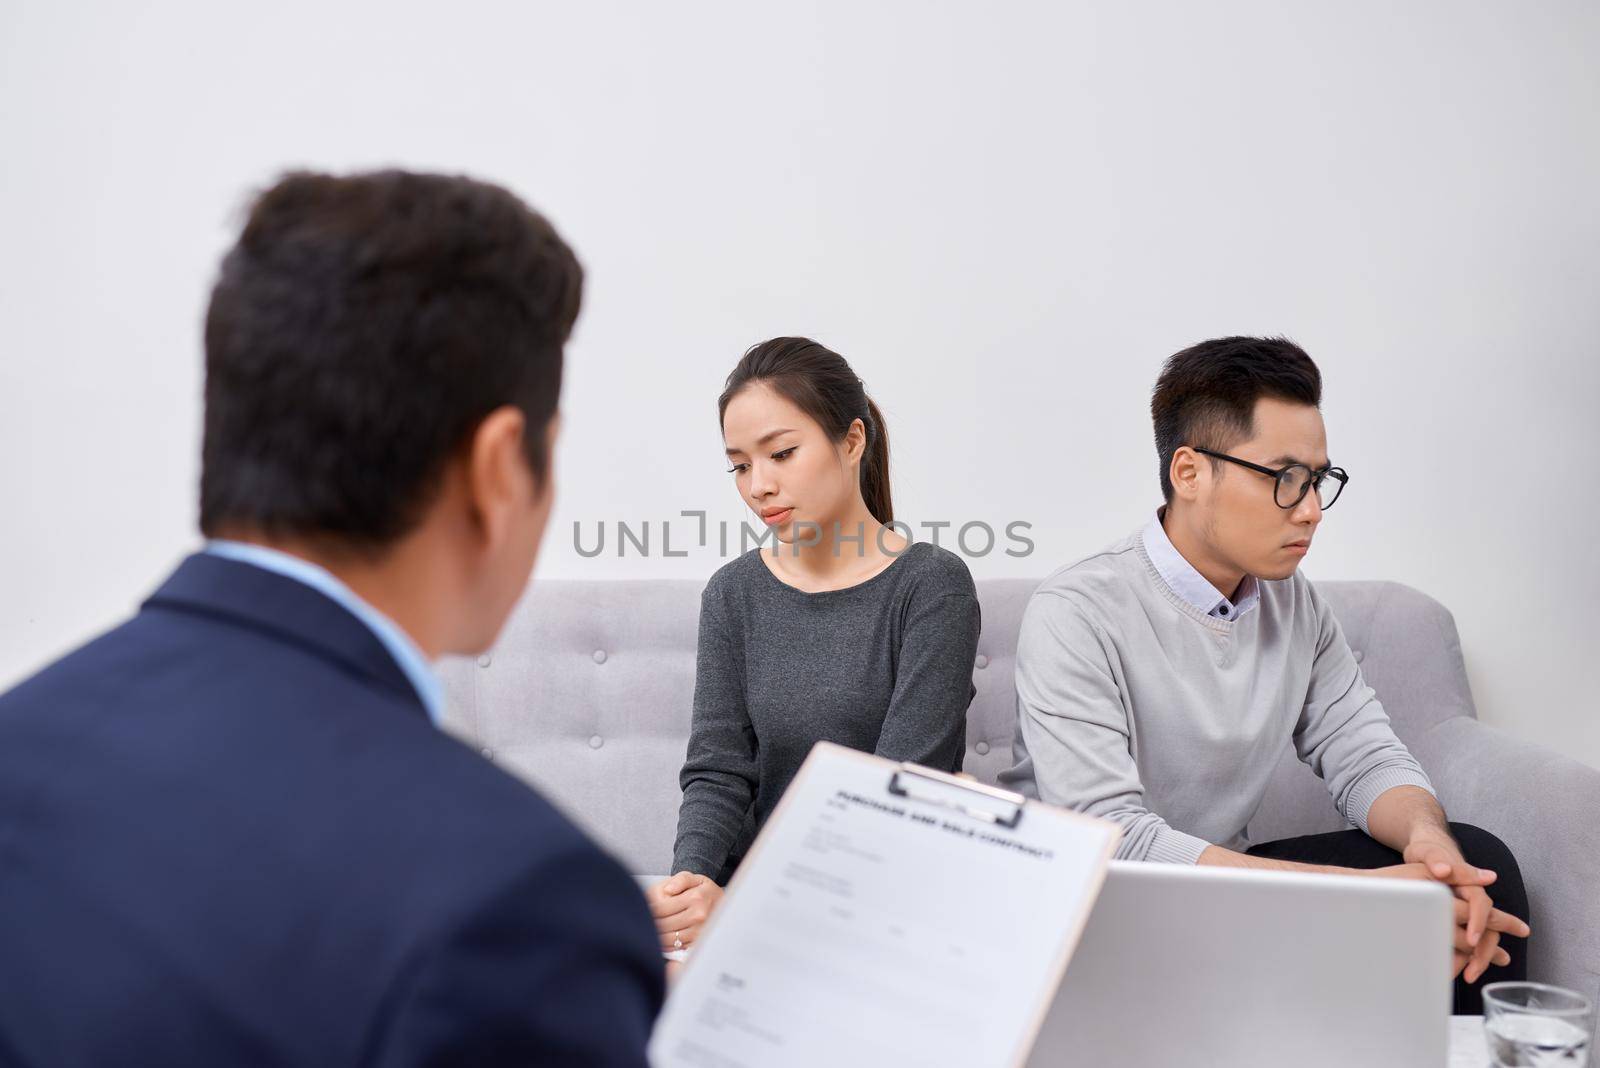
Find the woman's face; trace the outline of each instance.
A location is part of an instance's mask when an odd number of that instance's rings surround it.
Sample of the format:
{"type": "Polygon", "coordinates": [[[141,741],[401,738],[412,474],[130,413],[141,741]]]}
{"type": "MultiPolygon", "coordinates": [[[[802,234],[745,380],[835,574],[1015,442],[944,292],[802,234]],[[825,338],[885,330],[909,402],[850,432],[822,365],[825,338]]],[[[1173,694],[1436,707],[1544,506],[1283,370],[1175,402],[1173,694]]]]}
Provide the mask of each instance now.
{"type": "Polygon", "coordinates": [[[798,530],[803,542],[815,542],[820,534],[831,534],[832,525],[862,507],[858,472],[865,439],[860,421],[853,423],[842,443],[832,442],[817,422],[763,382],[754,382],[740,391],[729,403],[722,418],[726,452],[741,497],[764,524],[775,529],[778,540],[790,544],[796,536],[796,523],[811,524],[798,530]]]}

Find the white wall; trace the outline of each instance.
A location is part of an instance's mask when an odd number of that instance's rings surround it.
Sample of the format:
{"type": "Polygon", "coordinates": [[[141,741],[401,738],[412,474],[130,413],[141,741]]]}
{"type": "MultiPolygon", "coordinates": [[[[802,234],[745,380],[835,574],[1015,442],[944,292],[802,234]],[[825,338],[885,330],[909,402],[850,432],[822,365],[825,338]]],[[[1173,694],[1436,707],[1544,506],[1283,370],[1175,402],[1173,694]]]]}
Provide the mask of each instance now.
{"type": "Polygon", "coordinates": [[[194,542],[200,321],[210,277],[247,193],[290,164],[341,169],[387,163],[470,172],[505,182],[554,217],[590,268],[589,299],[571,357],[558,513],[540,576],[706,576],[717,557],[582,560],[572,548],[572,522],[661,520],[698,507],[736,523],[743,516],[723,467],[713,405],[721,380],[745,345],[780,332],[813,334],[850,357],[889,414],[898,507],[907,518],[1032,522],[1035,556],[972,560],[975,575],[1038,575],[1133,528],[1158,499],[1145,403],[1161,357],[1222,332],[1289,332],[1322,363],[1332,453],[1354,476],[1306,566],[1313,578],[1397,578],[1433,594],[1455,610],[1484,719],[1600,765],[1600,722],[1590,678],[1600,597],[1597,242],[1600,237],[1600,8],[1586,2],[1346,4],[1213,3],[410,5],[73,4],[8,0],[0,20],[0,687],[122,616],[194,542]]]}

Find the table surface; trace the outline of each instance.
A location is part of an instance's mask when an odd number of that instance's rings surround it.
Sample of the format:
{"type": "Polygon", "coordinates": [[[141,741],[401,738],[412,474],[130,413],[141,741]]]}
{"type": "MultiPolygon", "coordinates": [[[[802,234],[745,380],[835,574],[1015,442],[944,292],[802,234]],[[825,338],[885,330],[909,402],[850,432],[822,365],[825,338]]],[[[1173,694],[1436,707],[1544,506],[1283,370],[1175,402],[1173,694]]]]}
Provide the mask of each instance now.
{"type": "Polygon", "coordinates": [[[1483,1034],[1483,1018],[1479,1016],[1453,1016],[1451,1020],[1448,1068],[1492,1068],[1483,1034]]]}

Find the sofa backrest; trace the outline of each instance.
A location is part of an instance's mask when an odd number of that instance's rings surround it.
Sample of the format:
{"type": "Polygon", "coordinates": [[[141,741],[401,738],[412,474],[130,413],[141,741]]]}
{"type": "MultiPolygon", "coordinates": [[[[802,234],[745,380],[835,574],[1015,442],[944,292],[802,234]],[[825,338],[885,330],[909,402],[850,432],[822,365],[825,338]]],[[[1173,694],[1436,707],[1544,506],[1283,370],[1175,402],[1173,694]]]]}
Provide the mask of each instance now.
{"type": "MultiPolygon", "coordinates": [[[[537,788],[638,874],[663,874],[670,865],[680,795],[677,778],[686,750],[693,690],[700,582],[663,580],[563,581],[537,582],[518,606],[493,651],[475,660],[449,660],[440,668],[449,693],[448,729],[537,788]]],[[[1319,583],[1404,742],[1451,715],[1475,716],[1453,619],[1441,605],[1413,589],[1387,581],[1319,583]]],[[[967,771],[989,783],[1010,763],[1014,716],[1013,660],[1021,615],[1037,579],[991,579],[977,582],[983,625],[973,676],[977,692],[968,714],[967,771]]],[[[1270,790],[1248,833],[1255,842],[1343,827],[1320,781],[1295,760],[1287,741],[1270,790]]]]}

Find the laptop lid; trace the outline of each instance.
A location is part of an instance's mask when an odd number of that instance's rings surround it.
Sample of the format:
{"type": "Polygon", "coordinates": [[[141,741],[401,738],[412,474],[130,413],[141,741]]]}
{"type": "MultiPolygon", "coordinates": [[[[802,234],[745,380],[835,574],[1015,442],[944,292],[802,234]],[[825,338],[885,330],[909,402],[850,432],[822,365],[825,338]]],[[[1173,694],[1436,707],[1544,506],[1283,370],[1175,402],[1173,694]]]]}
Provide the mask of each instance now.
{"type": "Polygon", "coordinates": [[[1452,995],[1450,964],[1454,922],[1450,891],[1428,882],[1115,861],[1028,1062],[1034,1068],[1089,1064],[1099,1068],[1155,1068],[1166,1065],[1266,1068],[1362,1065],[1366,1068],[1442,1066],[1446,1063],[1452,995]]]}

